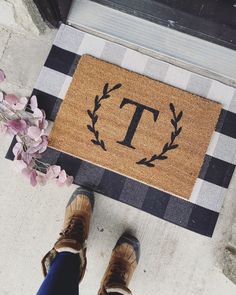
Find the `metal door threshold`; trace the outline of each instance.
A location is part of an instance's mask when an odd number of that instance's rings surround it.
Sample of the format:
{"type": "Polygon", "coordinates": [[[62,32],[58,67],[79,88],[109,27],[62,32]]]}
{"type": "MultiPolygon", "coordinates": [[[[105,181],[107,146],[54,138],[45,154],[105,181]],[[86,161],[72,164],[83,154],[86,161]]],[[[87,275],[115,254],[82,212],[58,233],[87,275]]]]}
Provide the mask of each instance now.
{"type": "Polygon", "coordinates": [[[151,22],[113,9],[88,0],[74,0],[67,21],[70,25],[85,31],[131,48],[159,59],[181,67],[191,71],[217,80],[232,86],[236,86],[236,51],[198,38],[151,22]]]}

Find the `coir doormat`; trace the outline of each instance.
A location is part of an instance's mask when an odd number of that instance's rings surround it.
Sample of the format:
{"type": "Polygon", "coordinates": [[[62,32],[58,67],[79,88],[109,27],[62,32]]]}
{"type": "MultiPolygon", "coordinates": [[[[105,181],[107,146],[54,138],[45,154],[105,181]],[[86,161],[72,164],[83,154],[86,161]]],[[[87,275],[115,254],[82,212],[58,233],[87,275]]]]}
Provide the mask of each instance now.
{"type": "Polygon", "coordinates": [[[57,117],[50,137],[49,144],[52,148],[59,150],[123,175],[172,194],[186,198],[190,197],[204,158],[209,142],[218,120],[221,108],[220,104],[197,96],[171,86],[103,61],[88,55],[83,55],[74,74],[72,82],[57,117]]]}
{"type": "MultiPolygon", "coordinates": [[[[38,97],[39,107],[46,111],[47,118],[53,124],[71,83],[79,61],[84,54],[89,54],[103,60],[135,72],[206,98],[220,103],[223,107],[218,121],[205,154],[204,159],[189,199],[177,197],[173,194],[138,181],[109,169],[49,147],[44,154],[42,160],[48,163],[62,166],[69,174],[75,176],[75,184],[82,185],[113,199],[131,206],[182,227],[206,236],[212,236],[223,201],[228,189],[236,165],[236,93],[234,88],[223,84],[217,81],[198,75],[114,43],[81,31],[66,25],[62,24],[32,93],[38,97]]],[[[129,119],[126,125],[120,129],[114,127],[115,141],[124,141],[128,128],[137,106],[127,103],[120,108],[123,98],[120,93],[122,87],[110,92],[110,97],[102,101],[101,106],[97,112],[98,118],[95,126],[99,128],[99,141],[103,140],[105,147],[109,153],[113,144],[107,137],[107,128],[103,131],[104,126],[110,126],[110,122],[101,119],[102,113],[116,97],[120,97],[117,109],[121,117],[127,113],[129,119]]],[[[141,135],[145,120],[156,130],[155,136],[160,136],[158,125],[161,121],[162,111],[155,105],[150,106],[159,111],[156,122],[154,118],[154,114],[144,109],[131,142],[135,149],[116,143],[122,148],[126,149],[129,153],[139,151],[143,157],[134,160],[139,161],[145,158],[150,159],[153,152],[159,155],[160,151],[154,145],[148,156],[136,146],[141,135]]],[[[182,110],[183,114],[178,124],[178,128],[182,127],[182,131],[176,138],[174,144],[178,144],[177,148],[169,151],[165,154],[168,159],[152,161],[155,167],[149,167],[153,171],[161,165],[181,150],[181,138],[184,134],[185,126],[185,121],[188,115],[175,101],[171,101],[175,109],[176,117],[182,110]]],[[[87,135],[90,135],[87,145],[92,149],[96,149],[102,154],[106,152],[91,142],[94,138],[94,133],[86,129],[87,135]]],[[[171,119],[173,113],[170,108],[170,96],[164,113],[171,119]]],[[[91,125],[92,121],[86,109],[84,114],[88,121],[87,125],[91,125]]],[[[109,81],[109,90],[121,81],[109,81]]],[[[95,95],[102,95],[104,86],[102,83],[95,95]]],[[[13,142],[6,157],[13,160],[12,148],[13,142]]],[[[171,122],[167,120],[166,125],[167,130],[173,131],[171,122]]],[[[129,95],[125,97],[136,102],[137,98],[129,95]]],[[[141,169],[150,169],[146,166],[140,165],[141,169]]],[[[75,134],[68,129],[71,137],[75,134]]],[[[87,100],[96,98],[88,96],[87,100]]],[[[151,146],[149,141],[144,145],[151,146]]],[[[94,108],[88,108],[92,113],[94,108]]],[[[171,134],[168,134],[169,143],[171,134]]],[[[153,134],[151,129],[147,131],[153,134]]],[[[137,166],[136,162],[131,164],[137,166]]],[[[145,99],[149,99],[148,95],[145,99]]]]}

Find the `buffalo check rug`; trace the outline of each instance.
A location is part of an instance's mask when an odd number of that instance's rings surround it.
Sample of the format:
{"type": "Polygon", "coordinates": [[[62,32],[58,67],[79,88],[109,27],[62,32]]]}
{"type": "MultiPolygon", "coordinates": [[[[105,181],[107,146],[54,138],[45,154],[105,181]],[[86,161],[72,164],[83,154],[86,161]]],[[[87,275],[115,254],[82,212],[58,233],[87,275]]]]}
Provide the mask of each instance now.
{"type": "MultiPolygon", "coordinates": [[[[96,58],[96,62],[105,62],[144,76],[172,86],[183,94],[188,92],[194,94],[194,98],[201,95],[203,103],[210,101],[217,107],[205,106],[210,115],[215,112],[216,121],[212,120],[213,130],[208,134],[209,140],[203,155],[200,167],[192,186],[188,187],[188,192],[181,193],[175,192],[175,185],[170,189],[165,190],[165,186],[154,185],[142,180],[109,168],[74,154],[52,144],[43,155],[42,160],[48,163],[59,165],[66,170],[68,174],[73,175],[75,184],[82,185],[113,199],[124,203],[185,228],[203,235],[212,236],[222,204],[235,168],[236,160],[236,92],[234,88],[225,85],[217,81],[198,75],[114,43],[76,29],[66,25],[62,24],[33,91],[33,95],[38,97],[39,107],[45,110],[48,120],[56,123],[64,107],[63,101],[68,102],[67,93],[71,93],[78,65],[80,65],[86,56],[91,64],[96,58]]],[[[105,143],[96,138],[96,130],[89,128],[90,134],[94,133],[95,137],[91,144],[98,145],[105,149],[105,143]]],[[[131,137],[125,137],[122,141],[116,141],[131,148],[131,137]]],[[[168,105],[176,120],[180,119],[176,113],[171,101],[168,105]]],[[[128,104],[135,104],[129,98],[125,98],[120,107],[121,108],[128,104]]],[[[102,90],[105,98],[110,87],[105,83],[102,90]]],[[[7,154],[7,159],[13,159],[12,151],[13,142],[7,154]]],[[[88,109],[87,118],[97,121],[92,112],[88,109]]],[[[86,78],[79,76],[75,78],[80,82],[84,79],[86,88],[86,78]]],[[[144,110],[147,106],[136,106],[136,110],[144,110]]],[[[158,117],[158,111],[152,110],[154,119],[158,117]]],[[[196,141],[201,138],[201,129],[199,135],[195,136],[196,141]]],[[[73,128],[67,132],[73,137],[73,128]]],[[[142,164],[147,162],[147,158],[140,160],[142,164]]],[[[193,102],[191,108],[194,113],[195,102],[193,102]]],[[[167,158],[163,153],[161,161],[167,158]]],[[[121,87],[120,83],[116,85],[117,89],[121,87]]],[[[98,68],[102,68],[102,64],[98,64],[98,68]]],[[[128,133],[133,135],[131,128],[128,133]]],[[[184,186],[179,189],[185,190],[184,186]]]]}

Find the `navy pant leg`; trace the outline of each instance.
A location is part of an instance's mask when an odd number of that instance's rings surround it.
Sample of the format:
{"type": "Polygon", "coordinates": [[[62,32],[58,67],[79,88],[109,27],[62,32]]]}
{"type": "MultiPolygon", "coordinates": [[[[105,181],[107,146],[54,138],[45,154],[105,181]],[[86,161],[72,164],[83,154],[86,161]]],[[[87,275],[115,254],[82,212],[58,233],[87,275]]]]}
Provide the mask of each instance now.
{"type": "Polygon", "coordinates": [[[58,253],[50,268],[50,269],[37,294],[38,295],[79,295],[79,281],[80,259],[78,254],[74,254],[69,252],[62,252],[58,253]]]}

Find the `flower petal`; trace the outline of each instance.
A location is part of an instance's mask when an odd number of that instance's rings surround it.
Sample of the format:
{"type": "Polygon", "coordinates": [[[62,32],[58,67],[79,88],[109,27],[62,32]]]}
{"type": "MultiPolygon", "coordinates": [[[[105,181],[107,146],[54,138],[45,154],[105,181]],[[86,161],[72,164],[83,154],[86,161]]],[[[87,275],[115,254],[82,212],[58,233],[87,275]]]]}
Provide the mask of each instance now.
{"type": "Polygon", "coordinates": [[[57,178],[59,175],[61,171],[61,167],[57,165],[53,165],[48,168],[47,177],[48,179],[53,178],[57,178]]]}
{"type": "Polygon", "coordinates": [[[41,110],[37,108],[36,107],[33,111],[33,116],[38,119],[41,120],[43,119],[43,114],[41,110]]]}
{"type": "Polygon", "coordinates": [[[28,128],[28,132],[27,133],[29,137],[36,141],[38,141],[43,134],[44,133],[43,130],[42,130],[39,128],[35,126],[32,126],[28,128]]]}
{"type": "Polygon", "coordinates": [[[21,119],[17,119],[15,120],[9,120],[6,125],[7,125],[8,128],[11,133],[15,135],[18,133],[23,132],[27,127],[27,125],[25,121],[21,119]]]}
{"type": "Polygon", "coordinates": [[[61,171],[57,180],[57,184],[60,186],[63,186],[65,184],[67,177],[65,170],[61,170],[61,171]]]}
{"type": "Polygon", "coordinates": [[[22,175],[23,175],[28,178],[30,178],[32,170],[29,168],[27,167],[22,170],[22,175]]]}
{"type": "Polygon", "coordinates": [[[21,97],[15,105],[14,104],[14,109],[17,110],[24,110],[28,102],[28,101],[26,97],[22,97],[22,99],[21,97]]]}
{"type": "Polygon", "coordinates": [[[38,106],[37,97],[34,95],[33,95],[30,100],[30,106],[32,111],[33,109],[33,111],[38,108],[38,106]]]}
{"type": "Polygon", "coordinates": [[[33,187],[35,187],[37,184],[37,176],[38,176],[36,171],[34,170],[33,169],[30,175],[30,182],[33,187]]]}
{"type": "Polygon", "coordinates": [[[0,102],[2,102],[4,98],[4,94],[1,90],[0,92],[0,102]]]}
{"type": "Polygon", "coordinates": [[[0,124],[0,134],[4,134],[3,135],[7,133],[8,129],[6,125],[4,124],[0,124]]]}
{"type": "Polygon", "coordinates": [[[0,83],[4,81],[6,77],[4,72],[2,72],[4,71],[0,69],[0,83]]]}
{"type": "Polygon", "coordinates": [[[70,184],[71,186],[74,180],[74,177],[72,176],[67,176],[66,184],[69,188],[70,184]]]}
{"type": "Polygon", "coordinates": [[[18,103],[19,100],[17,96],[13,94],[6,94],[5,97],[5,101],[11,106],[13,106],[18,103]]]}
{"type": "Polygon", "coordinates": [[[42,186],[46,185],[47,181],[47,180],[46,176],[42,175],[37,175],[36,179],[37,183],[41,185],[42,186]]]}
{"type": "Polygon", "coordinates": [[[13,148],[12,153],[13,151],[14,156],[16,157],[23,151],[23,147],[21,143],[17,142],[13,148]]]}

